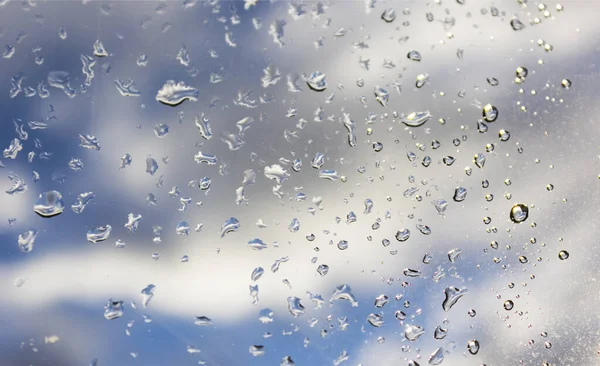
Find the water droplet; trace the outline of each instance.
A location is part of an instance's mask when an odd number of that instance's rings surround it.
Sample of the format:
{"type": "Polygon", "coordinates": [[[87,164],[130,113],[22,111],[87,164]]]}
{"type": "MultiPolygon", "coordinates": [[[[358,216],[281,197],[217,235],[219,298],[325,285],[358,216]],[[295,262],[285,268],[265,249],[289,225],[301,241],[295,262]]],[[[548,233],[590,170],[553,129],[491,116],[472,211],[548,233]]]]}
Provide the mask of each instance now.
{"type": "Polygon", "coordinates": [[[392,8],[389,8],[385,9],[381,16],[381,17],[384,21],[388,23],[393,22],[396,18],[396,10],[392,8]]]}
{"type": "Polygon", "coordinates": [[[99,57],[106,57],[109,55],[103,44],[100,40],[96,40],[93,46],[93,52],[94,56],[99,57]]]}
{"type": "Polygon", "coordinates": [[[486,160],[486,159],[485,155],[484,155],[480,153],[474,155],[473,161],[478,168],[483,168],[485,164],[486,160]]]}
{"type": "Polygon", "coordinates": [[[522,30],[526,27],[525,26],[519,19],[516,18],[512,18],[514,19],[511,19],[510,24],[513,30],[518,31],[522,30]]]}
{"type": "Polygon", "coordinates": [[[426,225],[422,224],[417,224],[416,227],[423,235],[430,235],[432,231],[430,227],[426,225]]]}
{"type": "Polygon", "coordinates": [[[416,83],[415,84],[417,88],[420,88],[424,86],[428,80],[429,78],[429,74],[419,74],[416,79],[416,83]]]}
{"type": "Polygon", "coordinates": [[[442,160],[445,165],[450,166],[455,162],[456,158],[452,156],[444,156],[442,160]]]}
{"type": "Polygon", "coordinates": [[[480,345],[478,341],[476,340],[472,340],[468,341],[467,347],[470,354],[475,355],[477,354],[480,348],[480,345]]]}
{"type": "Polygon", "coordinates": [[[18,245],[19,249],[23,252],[30,252],[33,250],[33,246],[35,242],[38,232],[34,229],[30,229],[18,235],[18,245]]]}
{"type": "Polygon", "coordinates": [[[303,75],[303,77],[307,84],[310,88],[311,89],[315,91],[320,92],[324,91],[327,87],[328,86],[326,76],[326,74],[324,74],[319,71],[316,71],[309,75],[303,75]]]}
{"type": "Polygon", "coordinates": [[[383,317],[381,315],[372,313],[367,316],[367,321],[374,327],[381,327],[384,323],[383,317]]]}
{"type": "Polygon", "coordinates": [[[458,248],[454,248],[448,252],[448,258],[452,263],[456,262],[456,261],[462,253],[462,252],[463,251],[458,248]]]}
{"type": "Polygon", "coordinates": [[[356,299],[352,293],[352,291],[349,285],[345,284],[343,285],[337,286],[333,293],[330,299],[330,303],[332,303],[337,300],[346,300],[350,302],[352,306],[353,307],[357,307],[358,303],[356,299]]]}
{"type": "Polygon", "coordinates": [[[453,195],[453,197],[454,201],[459,202],[461,202],[465,200],[467,195],[467,189],[464,187],[460,186],[455,189],[454,197],[453,195]]]}
{"type": "Polygon", "coordinates": [[[220,233],[221,238],[222,238],[227,234],[232,232],[236,232],[239,230],[240,226],[240,222],[234,217],[229,217],[224,223],[221,228],[220,233]]]}
{"type": "Polygon", "coordinates": [[[434,338],[438,340],[444,339],[447,335],[448,331],[449,330],[441,327],[442,326],[437,326],[434,332],[434,338]]]}
{"type": "Polygon", "coordinates": [[[131,232],[136,232],[140,222],[142,218],[142,215],[136,215],[132,213],[129,213],[128,216],[127,221],[124,226],[126,228],[131,232]]]}
{"type": "Polygon", "coordinates": [[[406,338],[407,339],[412,342],[418,340],[419,337],[425,333],[425,329],[419,326],[415,325],[410,325],[405,328],[405,332],[404,334],[406,338]]]}
{"type": "Polygon", "coordinates": [[[443,310],[447,312],[452,308],[461,297],[468,293],[468,289],[459,289],[453,286],[450,286],[445,289],[444,294],[445,292],[445,298],[442,304],[443,310]]]}
{"type": "Polygon", "coordinates": [[[293,218],[291,222],[288,226],[288,230],[293,233],[293,232],[297,232],[300,228],[300,222],[297,218],[293,218]]]}
{"type": "Polygon", "coordinates": [[[483,109],[482,111],[482,115],[486,122],[494,122],[497,118],[499,113],[498,109],[494,106],[490,104],[486,104],[483,109]]]}
{"type": "Polygon", "coordinates": [[[503,305],[504,309],[508,311],[512,310],[514,306],[514,302],[511,300],[506,300],[503,305]]]}
{"type": "Polygon", "coordinates": [[[565,250],[561,250],[560,252],[559,250],[558,256],[560,260],[565,260],[569,258],[569,253],[565,250]]]}
{"type": "Polygon", "coordinates": [[[499,83],[498,79],[497,79],[493,77],[489,77],[488,76],[487,81],[490,84],[488,85],[494,86],[498,86],[499,84],[499,83]]]}
{"type": "Polygon", "coordinates": [[[249,347],[249,352],[251,355],[255,357],[262,356],[265,354],[265,347],[262,345],[253,345],[249,347]]]}
{"type": "Polygon", "coordinates": [[[439,347],[430,355],[428,359],[428,363],[431,365],[439,365],[444,361],[444,357],[445,351],[443,347],[439,347]]]}
{"type": "Polygon", "coordinates": [[[341,250],[346,250],[348,247],[349,246],[348,241],[344,240],[340,240],[337,245],[338,249],[341,250]]]}
{"type": "Polygon", "coordinates": [[[108,239],[110,235],[112,228],[110,225],[102,225],[104,226],[99,226],[91,229],[88,231],[86,236],[88,241],[92,243],[95,243],[103,241],[108,239]]]}
{"type": "Polygon", "coordinates": [[[62,199],[62,195],[57,191],[48,191],[39,195],[35,203],[33,208],[34,212],[43,217],[49,218],[61,214],[64,210],[64,204],[62,199]]]}
{"type": "Polygon", "coordinates": [[[388,102],[389,96],[389,92],[379,86],[375,86],[374,90],[374,94],[376,98],[376,99],[382,106],[386,107],[388,102]]]}
{"type": "Polygon", "coordinates": [[[375,298],[375,302],[374,305],[378,308],[382,308],[389,302],[389,298],[385,294],[381,294],[375,298]]]}
{"type": "Polygon", "coordinates": [[[508,141],[510,138],[510,132],[506,130],[502,129],[499,132],[499,139],[504,142],[504,141],[508,141]]]}
{"type": "Polygon", "coordinates": [[[105,319],[110,320],[116,319],[122,316],[123,314],[124,304],[123,306],[123,301],[115,301],[111,299],[110,298],[104,308],[104,315],[105,319]]]}
{"type": "Polygon", "coordinates": [[[439,200],[433,200],[432,203],[436,209],[438,213],[438,214],[443,215],[445,212],[447,208],[448,204],[448,202],[442,199],[437,199],[439,200]]]}
{"type": "Polygon", "coordinates": [[[423,111],[419,112],[413,112],[406,116],[403,114],[401,114],[400,119],[401,122],[410,127],[418,127],[426,123],[432,116],[429,111],[423,111]]]}
{"type": "Polygon", "coordinates": [[[318,266],[317,271],[322,277],[326,275],[327,274],[329,270],[329,266],[324,264],[322,264],[318,266]]]}
{"type": "Polygon", "coordinates": [[[156,100],[163,104],[174,107],[182,103],[187,100],[193,101],[197,101],[199,94],[198,90],[193,87],[185,85],[184,81],[177,83],[173,80],[167,80],[165,83],[157,93],[156,100]]]}
{"type": "Polygon", "coordinates": [[[524,204],[515,204],[511,209],[510,214],[510,218],[512,222],[516,223],[520,223],[524,221],[528,218],[529,212],[529,208],[524,204]]]}
{"type": "Polygon", "coordinates": [[[159,124],[161,123],[154,125],[154,132],[157,138],[164,138],[169,132],[169,126],[165,124],[159,124]]]}
{"type": "Polygon", "coordinates": [[[287,298],[289,312],[295,317],[298,317],[304,314],[304,310],[305,308],[301,303],[301,298],[291,296],[287,298]]]}
{"type": "Polygon", "coordinates": [[[291,357],[292,356],[285,356],[282,360],[280,364],[280,366],[294,366],[295,364],[291,357]]]}
{"type": "Polygon", "coordinates": [[[562,87],[567,90],[571,88],[572,82],[570,80],[565,78],[561,82],[562,87]]]}
{"type": "Polygon", "coordinates": [[[411,51],[407,54],[407,58],[411,60],[419,62],[422,60],[421,56],[419,52],[415,50],[412,51],[411,51]]]}
{"type": "Polygon", "coordinates": [[[395,235],[396,240],[400,241],[398,242],[403,242],[409,239],[411,234],[410,230],[406,228],[402,230],[398,230],[396,234],[395,235]]]}

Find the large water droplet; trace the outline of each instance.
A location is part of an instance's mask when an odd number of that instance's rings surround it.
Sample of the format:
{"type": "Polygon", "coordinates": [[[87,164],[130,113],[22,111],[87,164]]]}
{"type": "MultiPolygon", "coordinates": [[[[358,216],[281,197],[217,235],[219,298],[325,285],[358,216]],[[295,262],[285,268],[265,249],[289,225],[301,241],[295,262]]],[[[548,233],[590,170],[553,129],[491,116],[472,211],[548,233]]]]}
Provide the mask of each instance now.
{"type": "Polygon", "coordinates": [[[150,302],[154,296],[154,291],[156,287],[155,285],[151,284],[150,284],[144,288],[141,292],[142,298],[142,303],[144,308],[147,307],[150,302]]]}
{"type": "Polygon", "coordinates": [[[383,317],[379,314],[376,314],[372,313],[367,316],[367,321],[374,327],[381,327],[384,323],[383,317]]]}
{"type": "Polygon", "coordinates": [[[64,204],[62,199],[62,195],[57,191],[49,191],[39,195],[35,203],[33,208],[35,213],[43,217],[49,218],[61,214],[64,210],[64,204]]]}
{"type": "Polygon", "coordinates": [[[477,354],[480,348],[480,345],[478,341],[479,340],[472,340],[468,341],[467,347],[470,354],[475,355],[477,354]]]}
{"type": "Polygon", "coordinates": [[[434,351],[429,357],[427,362],[431,365],[439,365],[444,361],[444,357],[445,351],[443,347],[440,347],[434,351]]]}
{"type": "Polygon", "coordinates": [[[515,204],[511,209],[510,214],[510,218],[512,222],[516,223],[520,223],[524,221],[528,218],[529,212],[529,208],[524,204],[515,204]]]}
{"type": "Polygon", "coordinates": [[[503,305],[504,309],[508,311],[512,310],[514,306],[514,302],[511,300],[506,300],[503,305]]]}

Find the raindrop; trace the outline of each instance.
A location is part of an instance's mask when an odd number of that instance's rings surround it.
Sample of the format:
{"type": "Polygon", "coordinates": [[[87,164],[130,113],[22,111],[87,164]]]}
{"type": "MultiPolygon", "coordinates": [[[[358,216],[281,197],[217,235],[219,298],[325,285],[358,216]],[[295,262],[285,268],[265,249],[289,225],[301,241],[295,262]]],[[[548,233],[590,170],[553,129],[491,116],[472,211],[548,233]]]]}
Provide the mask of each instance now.
{"type": "Polygon", "coordinates": [[[506,300],[503,305],[504,309],[508,311],[512,310],[514,306],[514,302],[511,300],[506,300]]]}
{"type": "Polygon", "coordinates": [[[561,82],[562,87],[567,90],[569,90],[572,84],[570,80],[565,78],[561,82]]]}
{"type": "Polygon", "coordinates": [[[381,327],[384,323],[383,317],[381,315],[372,313],[367,316],[367,321],[374,327],[381,327]]]}
{"type": "Polygon", "coordinates": [[[509,140],[510,138],[510,132],[506,130],[502,129],[499,132],[499,139],[504,142],[509,140]]]}

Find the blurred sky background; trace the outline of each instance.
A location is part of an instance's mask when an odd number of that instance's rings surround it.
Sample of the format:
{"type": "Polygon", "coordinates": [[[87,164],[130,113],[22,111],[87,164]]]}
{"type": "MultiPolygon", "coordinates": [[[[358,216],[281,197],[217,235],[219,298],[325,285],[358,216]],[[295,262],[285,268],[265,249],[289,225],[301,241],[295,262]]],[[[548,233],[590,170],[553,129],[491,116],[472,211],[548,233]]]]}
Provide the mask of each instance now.
{"type": "Polygon", "coordinates": [[[412,360],[427,366],[430,355],[443,346],[443,365],[600,365],[598,259],[598,142],[600,29],[596,17],[600,5],[593,1],[349,1],[340,2],[234,1],[0,1],[0,95],[3,190],[0,196],[0,288],[3,294],[0,316],[0,365],[247,365],[280,365],[288,355],[296,365],[405,365],[412,360]],[[168,79],[197,89],[197,98],[173,107],[158,102],[155,96],[168,79]],[[65,207],[63,214],[45,219],[32,211],[39,194],[53,190],[61,192],[65,207]],[[469,291],[448,312],[442,309],[445,288],[452,286],[469,291]],[[484,105],[494,105],[500,113],[484,134],[477,129],[484,105]],[[421,127],[406,127],[400,116],[428,110],[433,116],[421,127]],[[302,77],[317,71],[327,75],[327,90],[312,91],[302,77]],[[95,244],[86,240],[86,232],[104,224],[112,227],[109,239],[95,244]],[[125,303],[122,317],[106,321],[103,308],[110,298],[125,303]],[[529,219],[517,225],[508,216],[515,203],[529,205],[529,219]],[[18,237],[32,228],[38,232],[32,251],[20,251],[18,237]],[[290,175],[279,187],[264,172],[276,163],[290,175]],[[83,191],[96,196],[79,215],[70,208],[83,191]],[[348,285],[357,301],[330,300],[337,286],[348,285]],[[123,96],[114,80],[133,81],[140,96],[123,96]],[[232,216],[240,222],[239,230],[220,236],[221,225],[232,216]],[[212,138],[203,137],[195,122],[203,116],[211,121],[212,138]],[[82,148],[79,134],[96,136],[101,150],[82,148]],[[197,164],[193,158],[199,151],[217,156],[217,165],[197,164]],[[295,318],[288,309],[288,297],[298,297],[305,310],[295,318]],[[405,338],[405,329],[416,324],[426,331],[416,342],[405,338]],[[129,213],[143,215],[136,232],[124,228],[129,213]],[[67,80],[74,93],[48,85],[56,74],[67,80]],[[355,122],[356,146],[350,146],[344,117],[355,122]],[[150,284],[155,286],[152,302],[143,308],[141,291],[150,284]],[[86,86],[82,60],[93,60],[93,80],[86,86]],[[457,203],[452,198],[458,185],[467,189],[467,199],[457,203]],[[387,106],[376,101],[377,86],[389,93],[387,106]],[[268,246],[260,252],[246,244],[257,237],[268,246]],[[395,239],[396,231],[410,229],[411,237],[403,243],[395,239]],[[384,323],[376,328],[367,321],[370,314],[380,314],[384,323]],[[477,340],[481,347],[475,356],[467,350],[468,340],[477,340]],[[335,181],[318,177],[322,169],[336,170],[335,181]],[[12,159],[9,146],[18,138],[23,148],[12,159]],[[444,340],[433,339],[437,325],[449,330],[444,340]],[[146,172],[148,157],[159,163],[154,176],[146,172]],[[101,41],[107,56],[94,56],[94,42],[101,41]],[[249,286],[259,285],[258,302],[252,305],[249,286]],[[179,235],[175,228],[183,221],[189,224],[189,235],[179,235]],[[317,153],[325,154],[322,168],[310,166],[317,153]],[[248,117],[254,122],[242,133],[236,123],[248,117]],[[263,325],[258,314],[271,310],[273,321],[263,325]],[[168,126],[168,133],[160,139],[154,129],[159,124],[168,126]],[[390,299],[381,309],[373,304],[382,293],[390,299]],[[381,13],[394,8],[395,20],[386,23],[381,13]],[[7,194],[20,177],[27,188],[7,194]],[[252,356],[249,347],[264,346],[264,356],[252,356]],[[448,203],[442,215],[432,202],[441,199],[448,203]],[[68,163],[80,158],[84,169],[75,172],[68,163]],[[212,181],[208,191],[197,187],[204,176],[212,181]],[[130,154],[132,165],[119,169],[123,155],[130,154]],[[193,323],[201,315],[212,319],[205,327],[193,323]],[[481,169],[472,159],[478,153],[487,158],[481,169]],[[462,253],[452,263],[447,253],[457,247],[462,253]],[[265,274],[255,282],[250,275],[259,266],[265,274]],[[414,85],[420,74],[429,76],[422,88],[414,85]],[[276,69],[279,76],[265,83],[262,78],[276,69]],[[417,278],[404,275],[405,268],[422,272],[417,278]],[[413,49],[420,53],[421,62],[406,57],[413,49]],[[237,188],[244,187],[245,202],[236,199],[237,188]],[[325,301],[318,308],[310,298],[317,294],[325,301]],[[303,160],[299,173],[292,168],[293,159],[303,160]],[[185,211],[180,210],[182,197],[192,199],[185,211]],[[301,224],[296,232],[287,228],[295,218],[301,224]],[[416,227],[426,224],[432,232],[425,236],[416,227]],[[510,139],[501,142],[498,131],[509,131],[510,139]],[[373,200],[372,212],[364,213],[366,199],[373,200]],[[316,271],[322,263],[330,268],[325,276],[316,271]],[[519,79],[516,68],[527,68],[527,75],[519,79]],[[448,155],[457,159],[451,166],[442,163],[448,155]],[[570,253],[567,260],[558,259],[561,249],[570,253]],[[506,299],[514,302],[512,310],[503,309],[506,299]],[[356,222],[347,223],[350,211],[356,214],[356,222]],[[342,239],[349,244],[344,251],[337,247],[342,239]],[[395,319],[398,310],[407,314],[404,320],[395,319]],[[155,196],[156,205],[148,205],[148,194],[155,196]],[[287,257],[274,273],[273,263],[287,257]]]}

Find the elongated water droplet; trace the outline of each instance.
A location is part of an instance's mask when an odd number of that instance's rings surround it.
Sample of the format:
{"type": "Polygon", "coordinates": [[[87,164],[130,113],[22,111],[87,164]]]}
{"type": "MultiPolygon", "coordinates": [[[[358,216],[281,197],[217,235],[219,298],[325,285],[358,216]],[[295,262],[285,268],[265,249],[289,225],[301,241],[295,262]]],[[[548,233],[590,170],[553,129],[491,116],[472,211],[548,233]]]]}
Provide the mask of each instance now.
{"type": "Polygon", "coordinates": [[[328,84],[327,83],[326,74],[324,74],[319,71],[316,71],[309,75],[303,75],[304,79],[309,87],[313,90],[318,92],[322,92],[323,91],[327,88],[328,84]]]}
{"type": "Polygon", "coordinates": [[[289,312],[295,317],[298,317],[304,314],[304,307],[301,303],[301,298],[291,296],[287,298],[289,312]]]}
{"type": "Polygon", "coordinates": [[[526,27],[525,26],[519,19],[516,18],[512,18],[514,19],[511,19],[510,24],[513,30],[518,31],[522,30],[526,27]]]}

